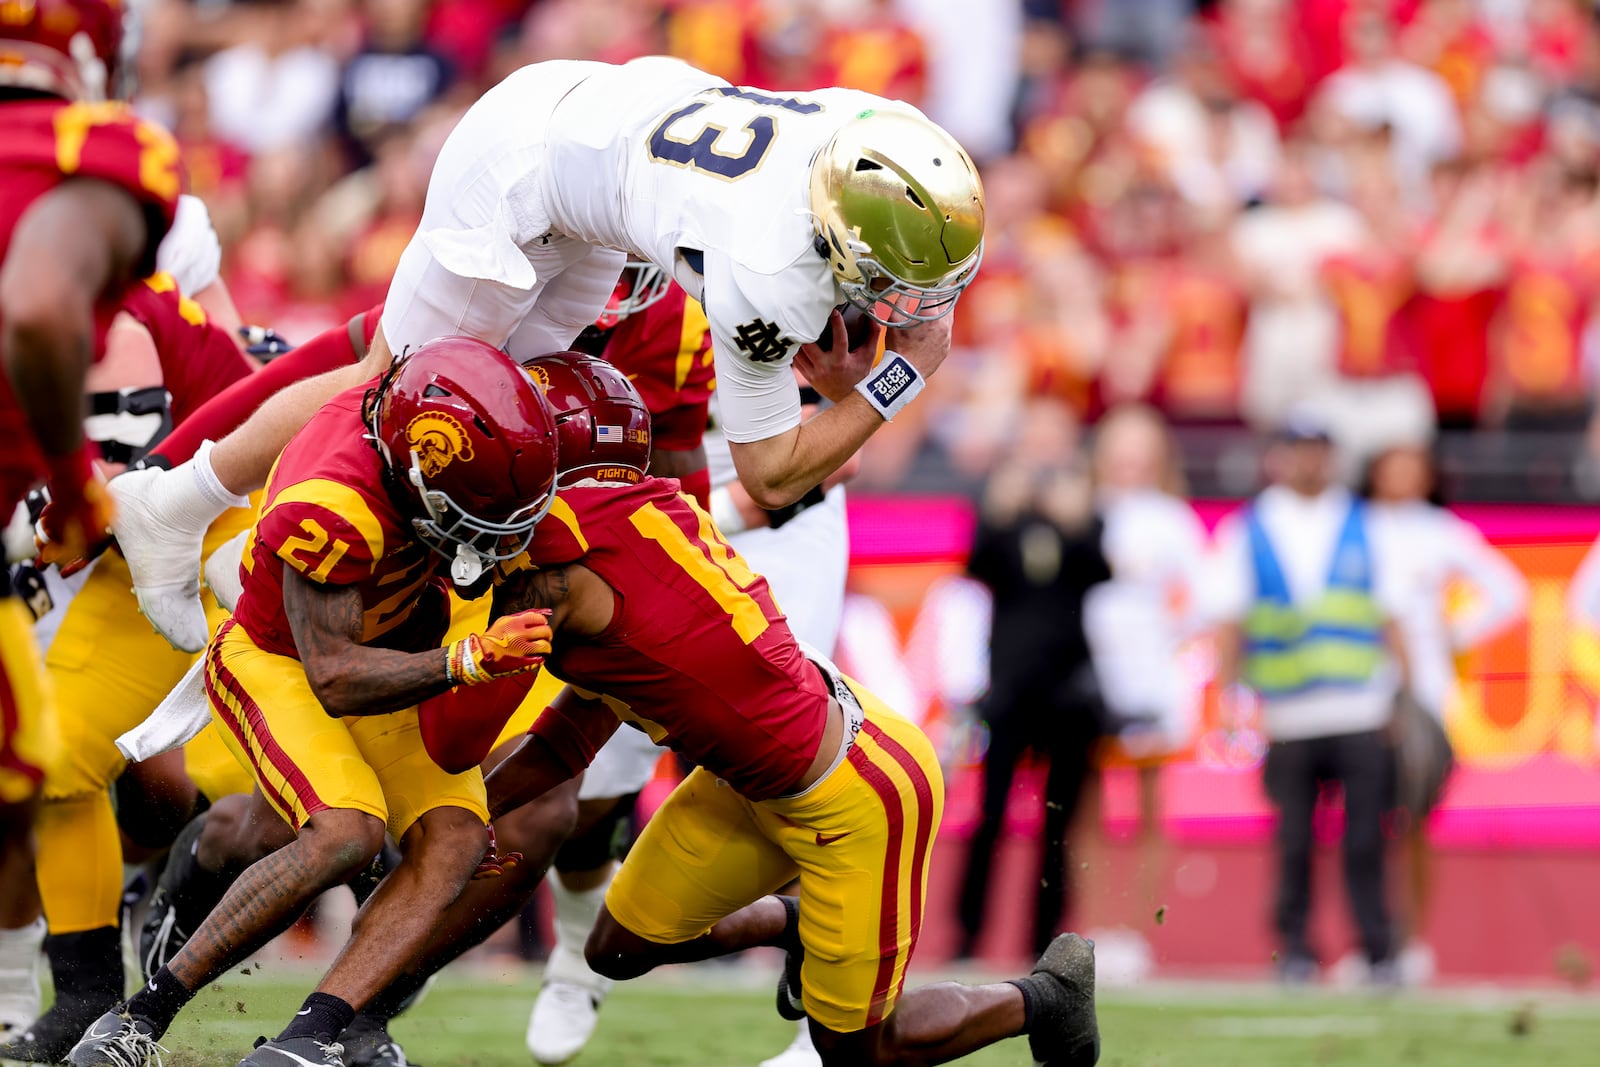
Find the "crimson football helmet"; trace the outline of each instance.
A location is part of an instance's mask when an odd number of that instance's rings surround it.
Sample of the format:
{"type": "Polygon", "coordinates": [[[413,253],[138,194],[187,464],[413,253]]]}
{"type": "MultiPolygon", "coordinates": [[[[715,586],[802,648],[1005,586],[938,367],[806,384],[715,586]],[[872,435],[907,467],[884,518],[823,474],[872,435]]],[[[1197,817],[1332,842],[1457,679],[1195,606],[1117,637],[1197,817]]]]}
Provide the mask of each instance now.
{"type": "Polygon", "coordinates": [[[418,539],[452,562],[452,579],[459,585],[472,585],[493,562],[512,559],[521,554],[555,499],[557,468],[556,420],[534,378],[506,354],[484,342],[465,336],[434,339],[399,358],[366,399],[366,419],[373,439],[398,484],[418,514],[411,519],[418,539]]]}
{"type": "Polygon", "coordinates": [[[619,369],[601,359],[575,352],[561,352],[537,357],[525,364],[528,373],[540,386],[555,417],[559,443],[560,488],[569,488],[584,481],[635,484],[647,474],[651,454],[650,413],[635,387],[619,369]]]}
{"type": "Polygon", "coordinates": [[[653,263],[630,256],[624,267],[608,304],[595,323],[600,330],[609,330],[626,318],[656,304],[667,295],[673,283],[672,277],[653,263]]]}
{"type": "Polygon", "coordinates": [[[0,0],[0,87],[45,93],[73,100],[97,101],[107,99],[118,66],[123,34],[123,0],[0,0]]]}

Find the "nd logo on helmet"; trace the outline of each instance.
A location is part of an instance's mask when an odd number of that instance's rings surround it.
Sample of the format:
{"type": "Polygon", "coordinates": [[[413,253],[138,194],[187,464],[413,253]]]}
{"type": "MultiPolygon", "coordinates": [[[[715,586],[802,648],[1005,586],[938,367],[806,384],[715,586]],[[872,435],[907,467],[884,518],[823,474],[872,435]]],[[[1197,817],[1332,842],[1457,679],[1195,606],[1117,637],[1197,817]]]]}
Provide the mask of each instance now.
{"type": "Polygon", "coordinates": [[[425,477],[434,478],[456,459],[470,461],[473,457],[473,449],[464,427],[456,418],[444,412],[427,412],[416,416],[406,426],[406,438],[416,455],[418,464],[425,477]]]}

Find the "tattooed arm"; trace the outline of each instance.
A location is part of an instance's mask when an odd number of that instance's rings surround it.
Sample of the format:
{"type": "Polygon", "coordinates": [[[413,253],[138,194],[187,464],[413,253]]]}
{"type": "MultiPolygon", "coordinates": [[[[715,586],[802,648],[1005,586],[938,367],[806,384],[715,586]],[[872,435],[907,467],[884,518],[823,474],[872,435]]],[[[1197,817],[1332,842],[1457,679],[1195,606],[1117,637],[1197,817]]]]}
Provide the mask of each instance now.
{"type": "Polygon", "coordinates": [[[359,590],[353,586],[335,586],[316,583],[286,568],[283,589],[284,606],[310,687],[331,716],[377,715],[404,709],[452,688],[447,675],[448,649],[434,648],[416,654],[362,645],[363,607],[359,590]]]}

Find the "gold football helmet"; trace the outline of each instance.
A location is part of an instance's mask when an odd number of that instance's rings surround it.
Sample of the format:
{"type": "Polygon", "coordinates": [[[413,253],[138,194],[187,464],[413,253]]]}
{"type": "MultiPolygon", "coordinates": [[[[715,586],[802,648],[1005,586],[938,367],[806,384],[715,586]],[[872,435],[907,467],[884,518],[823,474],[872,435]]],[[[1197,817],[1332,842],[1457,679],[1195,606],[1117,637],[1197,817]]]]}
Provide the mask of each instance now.
{"type": "Polygon", "coordinates": [[[846,299],[876,321],[888,327],[905,327],[947,316],[977,271],[982,253],[985,207],[981,181],[972,159],[948,133],[915,111],[865,110],[841,127],[817,155],[811,167],[810,196],[819,250],[827,259],[846,299]]]}

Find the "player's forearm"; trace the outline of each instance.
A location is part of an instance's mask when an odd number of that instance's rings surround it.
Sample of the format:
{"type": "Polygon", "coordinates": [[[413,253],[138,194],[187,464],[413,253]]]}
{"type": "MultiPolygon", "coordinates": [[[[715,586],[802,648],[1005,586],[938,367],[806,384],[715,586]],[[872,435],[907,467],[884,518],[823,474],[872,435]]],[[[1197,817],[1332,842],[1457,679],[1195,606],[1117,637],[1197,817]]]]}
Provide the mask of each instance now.
{"type": "Polygon", "coordinates": [[[327,713],[336,717],[383,714],[411,707],[452,687],[448,648],[434,648],[415,653],[364,645],[365,610],[360,591],[356,586],[330,586],[312,581],[286,569],[283,584],[283,606],[308,683],[327,713]]]}
{"type": "Polygon", "coordinates": [[[548,745],[540,738],[529,734],[512,754],[498,764],[485,779],[490,817],[496,819],[529,803],[573,777],[554,757],[548,745]]]}
{"type": "Polygon", "coordinates": [[[833,406],[823,410],[787,433],[758,442],[729,443],[741,484],[758,506],[770,510],[791,504],[822,483],[849,460],[885,421],[861,395],[852,393],[833,406]]]}
{"type": "Polygon", "coordinates": [[[349,643],[341,649],[331,649],[302,659],[311,687],[327,712],[336,717],[385,714],[411,707],[452,688],[447,667],[449,649],[437,648],[418,653],[408,653],[349,643]]]}
{"type": "Polygon", "coordinates": [[[40,307],[34,313],[14,316],[7,314],[0,344],[5,370],[18,403],[27,418],[35,439],[47,455],[67,456],[82,446],[84,409],[83,390],[84,377],[91,362],[91,349],[88,308],[40,307]],[[82,321],[76,321],[75,311],[83,311],[82,321]]]}
{"type": "Polygon", "coordinates": [[[83,445],[83,383],[94,354],[94,302],[134,269],[150,236],[144,211],[127,191],[95,179],[73,179],[60,185],[30,206],[16,224],[0,276],[0,360],[40,447],[50,456],[68,456],[83,445]]]}

